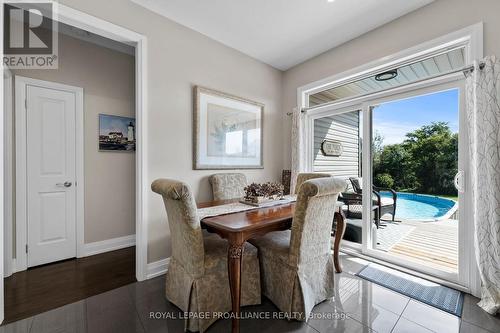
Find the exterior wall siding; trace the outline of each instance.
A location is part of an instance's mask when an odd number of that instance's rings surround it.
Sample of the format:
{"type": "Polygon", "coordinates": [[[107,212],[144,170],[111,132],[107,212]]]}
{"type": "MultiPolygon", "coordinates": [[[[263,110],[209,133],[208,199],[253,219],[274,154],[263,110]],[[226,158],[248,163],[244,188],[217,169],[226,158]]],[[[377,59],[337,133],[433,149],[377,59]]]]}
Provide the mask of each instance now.
{"type": "Polygon", "coordinates": [[[314,147],[313,151],[314,157],[313,168],[314,172],[321,172],[330,173],[335,176],[344,178],[358,176],[360,169],[360,111],[354,111],[343,114],[320,118],[314,121],[314,147]],[[322,153],[321,144],[325,139],[338,141],[342,143],[343,149],[341,156],[326,156],[322,153]]]}

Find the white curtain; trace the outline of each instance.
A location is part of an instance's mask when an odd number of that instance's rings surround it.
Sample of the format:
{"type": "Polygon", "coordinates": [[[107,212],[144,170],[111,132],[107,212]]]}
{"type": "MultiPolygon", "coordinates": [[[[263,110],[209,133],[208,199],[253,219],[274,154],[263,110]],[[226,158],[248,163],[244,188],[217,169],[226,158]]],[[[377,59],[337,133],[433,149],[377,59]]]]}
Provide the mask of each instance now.
{"type": "Polygon", "coordinates": [[[471,178],[473,202],[472,209],[474,224],[475,252],[481,278],[481,301],[477,304],[490,314],[496,314],[500,308],[500,61],[493,57],[484,58],[484,68],[480,71],[479,63],[475,63],[475,70],[467,79],[467,121],[470,144],[471,178]]]}
{"type": "Polygon", "coordinates": [[[305,113],[301,112],[300,108],[294,108],[292,114],[292,126],[291,149],[291,160],[292,164],[291,171],[291,180],[290,193],[294,193],[296,181],[298,173],[303,172],[305,168],[305,156],[304,152],[305,144],[305,113]]]}

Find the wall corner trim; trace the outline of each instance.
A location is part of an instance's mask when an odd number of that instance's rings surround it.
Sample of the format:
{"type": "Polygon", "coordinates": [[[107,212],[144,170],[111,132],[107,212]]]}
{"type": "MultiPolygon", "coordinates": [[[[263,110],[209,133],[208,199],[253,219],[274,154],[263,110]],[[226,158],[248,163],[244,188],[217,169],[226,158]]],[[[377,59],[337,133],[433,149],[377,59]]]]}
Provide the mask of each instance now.
{"type": "Polygon", "coordinates": [[[159,276],[165,273],[168,269],[168,268],[170,261],[170,257],[168,258],[163,259],[150,263],[148,263],[147,268],[147,279],[151,279],[159,276]]]}
{"type": "Polygon", "coordinates": [[[97,242],[87,243],[83,245],[83,251],[79,253],[78,257],[85,257],[94,255],[106,252],[117,250],[129,247],[135,246],[136,241],[136,237],[134,233],[134,235],[130,235],[122,237],[115,238],[97,242]]]}

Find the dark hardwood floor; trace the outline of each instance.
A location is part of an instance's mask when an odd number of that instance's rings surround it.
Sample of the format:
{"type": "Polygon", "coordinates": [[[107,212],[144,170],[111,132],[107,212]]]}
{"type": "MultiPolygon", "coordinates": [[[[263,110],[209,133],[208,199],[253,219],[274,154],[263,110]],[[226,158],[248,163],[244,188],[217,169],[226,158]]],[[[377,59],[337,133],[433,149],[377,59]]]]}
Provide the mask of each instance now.
{"type": "Polygon", "coordinates": [[[4,279],[5,297],[5,317],[4,324],[22,319],[107,291],[135,282],[135,247],[128,248],[78,259],[73,259],[37,267],[16,273],[9,277],[4,279]]]}

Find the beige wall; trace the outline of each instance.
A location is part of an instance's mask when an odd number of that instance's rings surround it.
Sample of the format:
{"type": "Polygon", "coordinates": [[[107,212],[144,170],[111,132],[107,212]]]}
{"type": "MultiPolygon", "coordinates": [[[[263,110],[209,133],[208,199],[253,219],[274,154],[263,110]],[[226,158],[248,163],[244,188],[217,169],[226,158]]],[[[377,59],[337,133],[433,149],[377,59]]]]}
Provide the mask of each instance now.
{"type": "MultiPolygon", "coordinates": [[[[148,85],[148,96],[147,122],[145,132],[147,136],[147,178],[144,185],[148,187],[155,178],[168,177],[187,181],[194,191],[197,200],[202,201],[211,199],[210,189],[207,177],[215,171],[197,171],[192,169],[192,86],[198,84],[257,101],[265,104],[264,119],[264,170],[243,170],[250,181],[278,180],[283,166],[283,138],[281,98],[281,85],[282,73],[233,49],[225,46],[200,34],[153,13],[127,0],[110,0],[106,1],[92,0],[62,0],[61,3],[137,32],[147,37],[148,85]]],[[[166,215],[161,198],[148,190],[146,213],[148,228],[148,263],[170,256],[170,241],[166,215]]]]}
{"type": "Polygon", "coordinates": [[[59,68],[55,70],[13,70],[13,74],[43,80],[61,83],[84,88],[84,140],[85,196],[85,243],[90,243],[135,234],[135,153],[98,152],[98,113],[135,117],[135,58],[131,56],[66,36],[62,34],[59,39],[59,68]]]}
{"type": "MultiPolygon", "coordinates": [[[[284,73],[283,84],[283,113],[289,112],[296,105],[297,87],[331,76],[416,45],[482,21],[484,22],[484,49],[485,55],[495,54],[500,56],[500,0],[436,0],[435,2],[329,51],[290,69],[284,73]]],[[[290,147],[285,143],[284,148],[284,160],[285,166],[290,165],[290,147]]],[[[290,142],[290,119],[286,119],[285,131],[285,142],[290,142]]]]}

